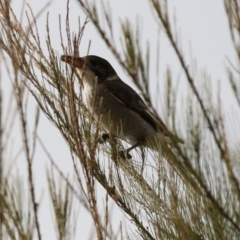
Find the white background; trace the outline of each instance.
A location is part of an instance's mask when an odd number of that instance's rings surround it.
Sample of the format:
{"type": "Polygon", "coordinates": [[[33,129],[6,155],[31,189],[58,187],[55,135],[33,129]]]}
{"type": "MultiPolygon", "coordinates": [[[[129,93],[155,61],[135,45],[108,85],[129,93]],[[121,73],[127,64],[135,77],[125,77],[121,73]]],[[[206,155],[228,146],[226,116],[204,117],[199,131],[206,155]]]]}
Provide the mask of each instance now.
{"type": "MultiPolygon", "coordinates": [[[[221,83],[221,92],[224,102],[224,106],[227,116],[235,105],[226,75],[225,66],[227,65],[226,56],[235,64],[235,58],[228,28],[228,24],[224,8],[222,1],[196,0],[170,0],[169,8],[171,19],[175,13],[176,30],[179,35],[183,53],[191,70],[193,67],[193,61],[197,62],[197,74],[193,75],[201,81],[201,74],[206,70],[211,77],[211,82],[208,86],[212,85],[215,92],[219,80],[221,83]]],[[[119,1],[113,0],[108,2],[110,6],[115,29],[115,38],[119,42],[120,34],[120,19],[128,18],[131,23],[135,24],[138,18],[141,25],[141,41],[144,47],[146,41],[150,42],[152,56],[151,63],[153,67],[151,81],[152,99],[160,114],[166,110],[161,109],[163,98],[156,95],[155,87],[158,80],[159,87],[163,86],[164,73],[167,66],[172,70],[173,78],[176,82],[179,75],[181,76],[180,87],[180,92],[184,93],[187,89],[187,84],[184,79],[184,75],[164,33],[163,29],[156,24],[156,18],[147,0],[123,0],[119,1]],[[156,74],[155,55],[157,40],[160,39],[160,54],[159,79],[155,79],[156,74]]],[[[36,184],[37,194],[37,200],[41,202],[40,210],[40,223],[43,239],[56,239],[53,223],[53,218],[52,209],[49,205],[49,198],[46,177],[46,167],[50,165],[48,159],[40,147],[38,147],[34,163],[34,179],[36,184]]],[[[72,175],[73,169],[71,160],[68,148],[62,137],[54,126],[42,114],[38,134],[50,152],[60,169],[66,174],[72,175]]],[[[54,0],[50,5],[37,20],[38,28],[44,51],[48,54],[45,46],[46,28],[46,21],[47,11],[49,14],[50,29],[52,44],[60,57],[63,53],[60,45],[59,28],[59,14],[64,24],[66,13],[66,1],[54,0]]],[[[86,55],[89,41],[91,40],[91,45],[90,54],[98,55],[105,58],[110,61],[122,79],[130,85],[134,87],[126,73],[122,70],[113,56],[99,36],[92,23],[90,21],[87,25],[80,47],[80,55],[86,55]]],[[[94,230],[90,216],[81,206],[78,215],[79,221],[77,227],[76,239],[89,239],[94,230]]],[[[76,0],[70,0],[70,23],[71,31],[78,32],[78,17],[80,17],[82,24],[86,17],[76,0]]],[[[27,168],[22,152],[21,156],[13,163],[21,176],[26,176],[27,172],[27,168]]],[[[27,2],[31,7],[35,15],[47,2],[44,0],[40,1],[31,0],[27,2]]],[[[112,206],[115,228],[119,225],[119,220],[124,219],[123,214],[110,202],[110,209],[112,206]]],[[[29,123],[32,128],[35,112],[36,102],[30,96],[29,117],[29,123]]],[[[21,139],[19,130],[16,127],[14,145],[13,150],[15,154],[21,147],[21,139]]],[[[17,16],[20,16],[20,11],[24,2],[20,0],[16,0],[12,2],[12,6],[17,16]]],[[[10,88],[8,79],[3,79],[4,95],[4,104],[7,105],[8,97],[8,93],[10,88]]],[[[99,187],[97,192],[99,196],[99,206],[103,207],[104,190],[99,187]]],[[[161,88],[159,93],[165,89],[161,88]]],[[[125,218],[124,222],[128,224],[125,218]]]]}

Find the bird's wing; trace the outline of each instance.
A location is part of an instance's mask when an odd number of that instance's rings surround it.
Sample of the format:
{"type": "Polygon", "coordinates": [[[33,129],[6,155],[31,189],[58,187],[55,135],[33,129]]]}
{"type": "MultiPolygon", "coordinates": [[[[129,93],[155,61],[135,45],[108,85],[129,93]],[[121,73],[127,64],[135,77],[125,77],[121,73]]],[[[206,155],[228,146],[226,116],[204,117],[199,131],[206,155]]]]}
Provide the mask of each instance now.
{"type": "Polygon", "coordinates": [[[153,116],[144,102],[141,98],[131,87],[126,84],[119,78],[117,79],[104,81],[100,84],[104,84],[107,89],[112,95],[115,99],[117,99],[120,103],[124,105],[133,111],[137,113],[146,121],[158,132],[160,132],[167,137],[171,137],[177,140],[178,142],[183,143],[183,140],[175,136],[168,130],[167,126],[163,123],[161,119],[157,119],[153,116]]]}

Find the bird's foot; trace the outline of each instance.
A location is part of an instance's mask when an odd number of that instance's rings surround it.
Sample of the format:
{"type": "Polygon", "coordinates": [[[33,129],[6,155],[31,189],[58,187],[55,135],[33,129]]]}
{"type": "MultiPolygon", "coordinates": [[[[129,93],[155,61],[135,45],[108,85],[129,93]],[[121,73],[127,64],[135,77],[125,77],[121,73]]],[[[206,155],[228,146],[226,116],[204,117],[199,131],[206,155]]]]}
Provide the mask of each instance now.
{"type": "Polygon", "coordinates": [[[102,135],[98,140],[99,143],[102,144],[110,139],[110,137],[108,133],[103,133],[102,135]]]}
{"type": "Polygon", "coordinates": [[[107,133],[103,133],[99,139],[98,140],[99,143],[102,144],[106,142],[109,142],[115,144],[117,143],[117,137],[115,135],[111,135],[107,133]]]}
{"type": "Polygon", "coordinates": [[[126,160],[126,159],[130,159],[133,157],[127,152],[129,151],[125,151],[121,150],[120,152],[119,150],[119,155],[121,159],[126,160]]]}
{"type": "Polygon", "coordinates": [[[141,145],[141,143],[139,142],[135,144],[129,148],[125,151],[121,150],[119,153],[119,156],[123,159],[125,160],[126,158],[131,159],[132,157],[129,153],[130,151],[141,145]]]}

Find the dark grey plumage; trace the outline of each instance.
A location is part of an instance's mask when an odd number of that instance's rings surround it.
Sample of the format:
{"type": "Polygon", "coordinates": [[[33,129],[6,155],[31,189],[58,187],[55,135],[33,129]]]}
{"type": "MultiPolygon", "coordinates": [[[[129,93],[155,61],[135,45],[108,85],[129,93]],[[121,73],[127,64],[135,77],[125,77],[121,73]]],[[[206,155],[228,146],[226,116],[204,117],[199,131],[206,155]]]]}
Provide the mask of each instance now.
{"type": "Polygon", "coordinates": [[[115,71],[108,61],[97,56],[76,57],[63,55],[60,59],[76,68],[82,76],[84,92],[84,100],[90,111],[97,117],[101,116],[101,123],[105,130],[117,136],[133,145],[131,149],[137,146],[142,145],[149,147],[153,149],[157,149],[156,143],[164,139],[171,138],[180,143],[184,143],[183,140],[171,133],[160,119],[157,120],[151,113],[142,99],[134,90],[120,79],[115,71]]]}

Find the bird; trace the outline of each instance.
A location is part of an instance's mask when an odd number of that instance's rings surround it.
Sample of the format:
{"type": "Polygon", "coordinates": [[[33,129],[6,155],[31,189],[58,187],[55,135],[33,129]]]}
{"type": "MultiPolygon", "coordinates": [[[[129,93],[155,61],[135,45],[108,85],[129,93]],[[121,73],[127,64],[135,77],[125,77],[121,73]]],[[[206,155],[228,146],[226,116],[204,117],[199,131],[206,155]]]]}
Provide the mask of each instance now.
{"type": "Polygon", "coordinates": [[[109,62],[103,58],[93,55],[88,55],[83,57],[67,55],[62,55],[60,59],[75,69],[81,77],[83,85],[83,100],[89,110],[93,115],[95,119],[99,119],[104,130],[117,137],[127,142],[131,145],[126,151],[127,154],[137,147],[144,146],[157,151],[160,142],[165,141],[169,142],[170,139],[177,143],[184,144],[183,140],[171,132],[160,118],[156,118],[136,91],[134,90],[122,80],[109,62]]]}

